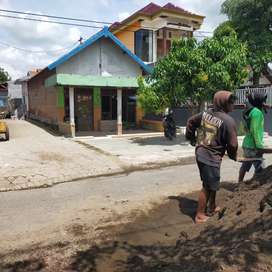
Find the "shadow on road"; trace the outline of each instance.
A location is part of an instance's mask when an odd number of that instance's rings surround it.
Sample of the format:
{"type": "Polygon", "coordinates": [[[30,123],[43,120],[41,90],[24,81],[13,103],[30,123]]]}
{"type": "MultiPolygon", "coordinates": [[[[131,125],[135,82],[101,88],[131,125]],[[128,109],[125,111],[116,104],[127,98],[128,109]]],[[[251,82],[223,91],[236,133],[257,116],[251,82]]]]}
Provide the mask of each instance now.
{"type": "Polygon", "coordinates": [[[181,196],[169,196],[168,199],[173,200],[179,201],[178,202],[179,208],[181,213],[188,216],[194,221],[195,216],[197,208],[198,203],[196,200],[181,196]]]}

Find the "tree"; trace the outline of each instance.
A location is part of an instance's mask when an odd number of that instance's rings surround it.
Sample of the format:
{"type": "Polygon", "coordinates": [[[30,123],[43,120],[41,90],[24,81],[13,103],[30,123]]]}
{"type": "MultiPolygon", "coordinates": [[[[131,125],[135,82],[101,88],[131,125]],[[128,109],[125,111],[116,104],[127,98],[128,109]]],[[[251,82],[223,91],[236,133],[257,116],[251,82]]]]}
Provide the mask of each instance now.
{"type": "Polygon", "coordinates": [[[272,0],[226,0],[222,6],[222,12],[227,15],[232,25],[236,31],[240,40],[247,43],[248,47],[248,61],[253,71],[253,82],[255,85],[259,84],[260,75],[263,70],[267,68],[267,63],[272,60],[272,0]]]}
{"type": "Polygon", "coordinates": [[[214,37],[218,39],[222,39],[220,38],[231,36],[237,38],[237,33],[234,28],[231,22],[230,21],[226,21],[222,23],[215,29],[214,33],[214,37]]]}
{"type": "Polygon", "coordinates": [[[4,83],[10,80],[11,79],[8,73],[9,72],[7,72],[2,68],[0,66],[0,83],[4,83]]]}
{"type": "Polygon", "coordinates": [[[174,41],[170,53],[164,58],[157,63],[152,74],[148,76],[144,82],[143,77],[139,81],[139,102],[146,112],[161,112],[167,107],[178,107],[182,105],[186,105],[190,107],[191,111],[198,110],[203,106],[203,102],[211,99],[215,92],[220,89],[231,90],[236,90],[248,75],[246,68],[246,57],[247,51],[246,46],[238,41],[235,35],[228,36],[209,38],[199,43],[193,38],[174,41]]]}

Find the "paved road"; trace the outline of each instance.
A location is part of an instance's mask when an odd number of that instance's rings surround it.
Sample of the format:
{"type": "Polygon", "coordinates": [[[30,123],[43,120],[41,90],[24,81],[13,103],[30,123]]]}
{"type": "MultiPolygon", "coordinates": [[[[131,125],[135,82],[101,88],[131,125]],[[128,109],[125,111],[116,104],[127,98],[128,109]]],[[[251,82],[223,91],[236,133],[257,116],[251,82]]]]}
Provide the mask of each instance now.
{"type": "Polygon", "coordinates": [[[43,129],[26,121],[20,120],[7,120],[10,132],[10,141],[0,143],[1,156],[0,157],[0,191],[16,190],[51,185],[59,182],[63,182],[75,179],[118,172],[123,171],[117,161],[94,150],[89,149],[67,138],[54,136],[47,132],[43,129]]]}
{"type": "MultiPolygon", "coordinates": [[[[140,172],[135,172],[127,176],[126,175],[104,178],[94,179],[90,179],[78,182],[61,184],[51,188],[1,193],[0,198],[0,235],[1,239],[0,248],[0,253],[20,247],[37,243],[41,243],[59,240],[71,239],[68,227],[74,224],[78,226],[88,226],[88,228],[93,234],[98,225],[110,223],[110,218],[118,216],[119,220],[127,220],[126,215],[133,211],[137,211],[148,210],[155,203],[164,201],[168,196],[198,190],[201,186],[196,165],[179,166],[155,170],[140,172]]],[[[227,160],[223,162],[222,181],[235,180],[237,175],[239,164],[227,160]]]]}

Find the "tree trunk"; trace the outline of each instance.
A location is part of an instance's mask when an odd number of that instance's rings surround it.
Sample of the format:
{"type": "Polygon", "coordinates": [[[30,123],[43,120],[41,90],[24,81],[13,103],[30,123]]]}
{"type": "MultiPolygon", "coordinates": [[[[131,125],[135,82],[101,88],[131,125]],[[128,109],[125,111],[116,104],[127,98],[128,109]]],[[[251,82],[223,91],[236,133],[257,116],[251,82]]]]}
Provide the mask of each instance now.
{"type": "Polygon", "coordinates": [[[194,105],[189,106],[188,108],[191,115],[191,116],[199,113],[205,110],[206,110],[205,107],[205,102],[202,101],[194,105]]]}

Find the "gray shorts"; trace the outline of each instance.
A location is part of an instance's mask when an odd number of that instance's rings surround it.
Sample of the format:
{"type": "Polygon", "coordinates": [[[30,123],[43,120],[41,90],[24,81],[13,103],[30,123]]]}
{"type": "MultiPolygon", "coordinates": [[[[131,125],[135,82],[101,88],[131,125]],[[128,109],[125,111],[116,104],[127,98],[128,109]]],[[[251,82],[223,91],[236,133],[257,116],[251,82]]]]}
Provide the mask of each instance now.
{"type": "Polygon", "coordinates": [[[220,186],[220,167],[218,167],[207,165],[201,162],[197,161],[197,163],[199,170],[201,179],[203,184],[203,188],[204,188],[207,190],[214,191],[218,191],[220,186]]]}
{"type": "Polygon", "coordinates": [[[244,157],[247,158],[259,158],[259,160],[253,161],[242,162],[241,169],[245,171],[245,172],[249,172],[252,166],[255,168],[255,173],[260,173],[265,167],[264,161],[263,160],[263,156],[258,155],[256,150],[255,149],[251,149],[243,148],[244,157]]]}

